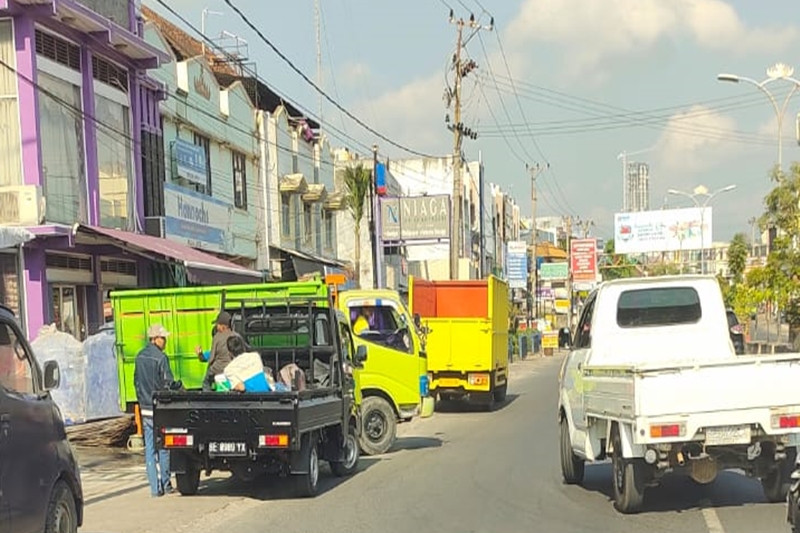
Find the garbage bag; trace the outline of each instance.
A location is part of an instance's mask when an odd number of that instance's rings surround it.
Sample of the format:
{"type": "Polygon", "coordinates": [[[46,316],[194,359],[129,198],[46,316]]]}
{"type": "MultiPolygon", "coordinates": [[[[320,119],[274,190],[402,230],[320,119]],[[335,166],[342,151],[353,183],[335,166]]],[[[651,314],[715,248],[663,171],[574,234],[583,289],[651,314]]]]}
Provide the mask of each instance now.
{"type": "Polygon", "coordinates": [[[96,334],[89,337],[83,342],[83,353],[85,358],[86,408],[86,421],[115,417],[121,415],[119,404],[119,376],[116,355],[116,339],[113,324],[106,324],[96,334]]]}
{"type": "Polygon", "coordinates": [[[83,344],[71,335],[57,330],[54,324],[42,327],[36,339],[30,344],[40,365],[52,359],[58,363],[60,371],[60,386],[51,392],[53,399],[59,407],[66,425],[81,423],[86,421],[86,393],[85,364],[83,353],[83,344]]]}

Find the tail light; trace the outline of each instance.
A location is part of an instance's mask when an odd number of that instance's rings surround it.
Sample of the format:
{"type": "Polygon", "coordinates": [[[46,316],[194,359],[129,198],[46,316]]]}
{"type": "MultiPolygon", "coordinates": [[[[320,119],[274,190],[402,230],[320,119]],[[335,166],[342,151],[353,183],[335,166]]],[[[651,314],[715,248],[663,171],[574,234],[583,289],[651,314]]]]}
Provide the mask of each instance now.
{"type": "Polygon", "coordinates": [[[800,427],[800,415],[796,414],[786,414],[782,415],[773,415],[771,418],[771,424],[774,429],[787,429],[796,428],[800,427]]]}
{"type": "Polygon", "coordinates": [[[270,434],[266,435],[259,435],[259,447],[266,448],[283,448],[288,447],[289,443],[289,436],[286,434],[270,434]]]}
{"type": "Polygon", "coordinates": [[[164,435],[164,448],[188,448],[193,447],[194,443],[193,440],[193,436],[189,434],[170,434],[168,433],[164,435]]]}
{"type": "Polygon", "coordinates": [[[650,434],[651,438],[661,438],[680,437],[685,435],[685,426],[682,424],[659,424],[650,426],[650,434]]]}

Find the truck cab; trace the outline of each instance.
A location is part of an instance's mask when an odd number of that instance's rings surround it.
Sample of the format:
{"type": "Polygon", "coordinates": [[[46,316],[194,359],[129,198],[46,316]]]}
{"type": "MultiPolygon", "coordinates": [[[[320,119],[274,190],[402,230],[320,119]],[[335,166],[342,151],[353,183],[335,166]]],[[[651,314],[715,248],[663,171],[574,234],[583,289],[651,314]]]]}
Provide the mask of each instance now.
{"type": "Polygon", "coordinates": [[[361,392],[362,431],[361,446],[365,454],[372,455],[386,452],[394,442],[397,422],[407,421],[421,414],[424,403],[432,403],[432,399],[427,398],[427,357],[416,329],[411,315],[397,292],[389,290],[355,290],[338,293],[335,304],[355,326],[361,316],[367,323],[366,329],[354,332],[355,345],[367,347],[371,356],[362,369],[355,370],[361,392]]]}

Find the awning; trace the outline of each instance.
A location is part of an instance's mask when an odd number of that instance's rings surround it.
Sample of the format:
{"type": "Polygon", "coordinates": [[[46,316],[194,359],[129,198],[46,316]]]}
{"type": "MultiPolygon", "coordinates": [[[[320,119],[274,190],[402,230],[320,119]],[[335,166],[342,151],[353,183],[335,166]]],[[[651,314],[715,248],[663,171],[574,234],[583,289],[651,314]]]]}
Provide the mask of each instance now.
{"type": "Polygon", "coordinates": [[[205,284],[230,284],[259,282],[263,279],[263,273],[248,269],[185,245],[163,238],[114,229],[82,225],[75,225],[74,231],[76,243],[95,244],[102,243],[111,244],[146,258],[176,262],[185,267],[187,276],[192,283],[205,284]]]}
{"type": "Polygon", "coordinates": [[[314,254],[278,247],[272,247],[289,257],[290,256],[296,279],[309,274],[317,273],[324,275],[328,274],[332,266],[335,269],[339,269],[345,266],[344,262],[332,259],[321,257],[314,254]]]}
{"type": "Polygon", "coordinates": [[[0,226],[0,249],[7,248],[12,248],[18,246],[34,239],[35,235],[27,229],[21,227],[7,226],[0,226]]]}

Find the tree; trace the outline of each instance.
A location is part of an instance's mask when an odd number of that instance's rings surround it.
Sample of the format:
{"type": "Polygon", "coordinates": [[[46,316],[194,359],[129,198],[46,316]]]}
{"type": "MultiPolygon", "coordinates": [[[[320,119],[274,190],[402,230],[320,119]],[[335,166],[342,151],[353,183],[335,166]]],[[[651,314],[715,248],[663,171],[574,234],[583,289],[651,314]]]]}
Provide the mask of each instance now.
{"type": "Polygon", "coordinates": [[[361,225],[365,212],[366,201],[368,197],[370,187],[371,173],[360,163],[356,166],[349,166],[344,169],[343,178],[345,190],[345,204],[353,218],[354,224],[354,238],[355,242],[354,257],[355,282],[360,289],[361,260],[361,225]]]}
{"type": "Polygon", "coordinates": [[[747,260],[749,253],[749,246],[746,237],[743,233],[738,233],[733,236],[728,249],[728,266],[733,285],[736,286],[742,283],[747,260]]]}
{"type": "Polygon", "coordinates": [[[795,339],[800,339],[800,282],[800,252],[797,245],[800,241],[800,174],[800,164],[793,163],[788,174],[777,169],[772,172],[772,180],[777,184],[765,198],[766,211],[759,221],[760,228],[777,228],[777,236],[773,241],[765,270],[768,279],[765,283],[768,287],[768,295],[780,308],[785,310],[790,332],[790,342],[795,344],[795,339]]]}
{"type": "Polygon", "coordinates": [[[637,264],[629,259],[625,254],[615,254],[615,244],[613,240],[609,240],[605,242],[604,253],[599,267],[604,281],[623,278],[636,277],[641,275],[637,264]]]}

